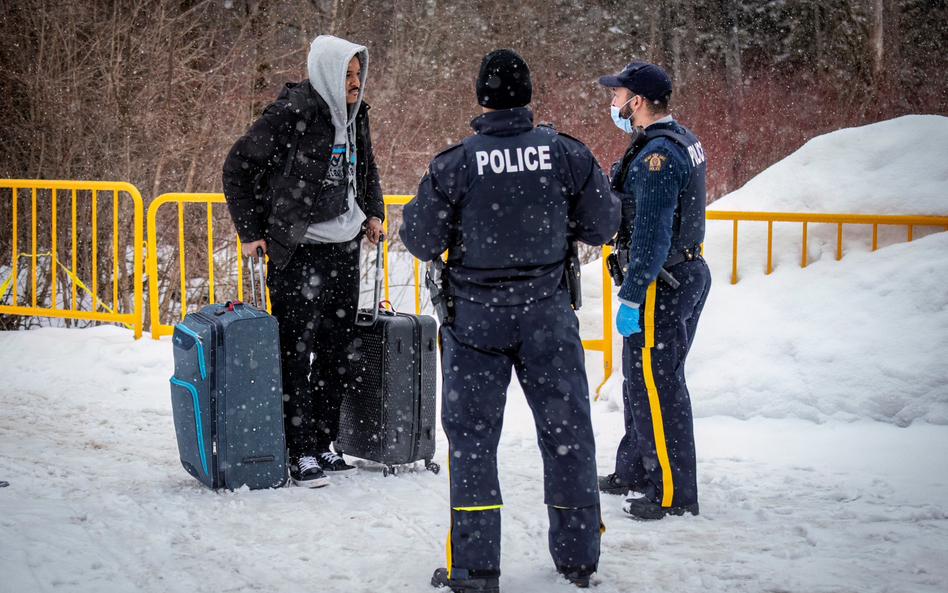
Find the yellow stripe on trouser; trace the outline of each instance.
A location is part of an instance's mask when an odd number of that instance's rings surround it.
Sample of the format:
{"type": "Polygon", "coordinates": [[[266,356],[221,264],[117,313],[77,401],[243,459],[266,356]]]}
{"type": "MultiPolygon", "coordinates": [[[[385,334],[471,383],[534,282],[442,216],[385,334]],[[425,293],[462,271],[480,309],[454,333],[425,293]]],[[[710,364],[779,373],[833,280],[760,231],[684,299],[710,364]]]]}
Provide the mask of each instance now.
{"type": "MultiPolygon", "coordinates": [[[[453,524],[453,516],[449,524],[446,543],[446,562],[447,578],[450,579],[452,570],[452,560],[451,539],[453,524]]],[[[445,462],[446,472],[450,489],[450,441],[449,443],[449,453],[445,462]]],[[[438,337],[439,345],[439,350],[441,346],[441,339],[440,328],[439,331],[438,337]]],[[[443,350],[441,353],[443,358],[443,350]]]]}
{"type": "Polygon", "coordinates": [[[467,512],[476,511],[482,511],[486,510],[499,509],[504,505],[499,504],[497,505],[478,506],[470,507],[452,507],[453,510],[462,511],[469,511],[467,512]]]}
{"type": "Polygon", "coordinates": [[[645,334],[645,346],[642,350],[642,365],[652,419],[654,439],[659,463],[662,469],[662,490],[663,494],[661,503],[663,507],[670,507],[673,497],[673,480],[667,452],[661,409],[652,369],[651,351],[654,346],[655,314],[655,304],[657,287],[656,282],[652,282],[647,291],[645,307],[643,314],[643,326],[645,334]]]}
{"type": "MultiPolygon", "coordinates": [[[[453,522],[453,518],[450,526],[449,527],[446,543],[447,576],[450,580],[452,569],[452,560],[451,537],[453,522]]],[[[502,504],[496,505],[479,506],[467,507],[452,507],[452,511],[479,511],[497,509],[502,508],[502,504]]],[[[450,482],[450,454],[446,465],[449,484],[450,482]]]]}

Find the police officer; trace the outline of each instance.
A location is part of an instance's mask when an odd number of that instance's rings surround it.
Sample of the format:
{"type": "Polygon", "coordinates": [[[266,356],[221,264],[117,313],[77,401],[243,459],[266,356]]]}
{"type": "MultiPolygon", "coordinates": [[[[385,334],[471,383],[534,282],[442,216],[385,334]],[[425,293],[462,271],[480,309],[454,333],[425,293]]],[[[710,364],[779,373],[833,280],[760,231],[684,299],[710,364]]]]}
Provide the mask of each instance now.
{"type": "Polygon", "coordinates": [[[557,571],[578,586],[588,586],[590,575],[597,569],[601,526],[594,443],[583,349],[564,276],[568,240],[574,238],[598,246],[611,239],[619,226],[620,204],[609,192],[607,179],[586,145],[547,126],[533,126],[533,113],[525,107],[531,100],[532,86],[527,63],[513,50],[499,49],[483,57],[476,82],[477,99],[485,112],[470,123],[476,134],[436,154],[424,175],[414,198],[404,208],[400,236],[409,251],[422,261],[432,261],[449,251],[444,276],[454,304],[453,321],[442,324],[442,424],[448,439],[451,512],[447,568],[436,569],[431,584],[459,591],[499,592],[502,500],[496,458],[508,385],[514,368],[535,419],[544,469],[544,495],[549,517],[549,547],[557,571]]]}
{"type": "Polygon", "coordinates": [[[600,478],[600,491],[622,496],[632,490],[644,496],[627,499],[624,510],[636,520],[656,520],[668,515],[698,514],[695,448],[690,396],[684,379],[685,362],[711,283],[709,268],[699,253],[705,230],[705,153],[695,134],[674,120],[667,109],[673,86],[666,72],[654,64],[633,61],[616,76],[602,76],[599,83],[613,89],[612,116],[617,126],[632,137],[624,157],[612,166],[611,190],[622,200],[623,221],[617,239],[617,252],[628,251],[628,261],[618,296],[620,303],[615,326],[623,336],[623,389],[626,432],[617,449],[615,473],[600,478]]]}

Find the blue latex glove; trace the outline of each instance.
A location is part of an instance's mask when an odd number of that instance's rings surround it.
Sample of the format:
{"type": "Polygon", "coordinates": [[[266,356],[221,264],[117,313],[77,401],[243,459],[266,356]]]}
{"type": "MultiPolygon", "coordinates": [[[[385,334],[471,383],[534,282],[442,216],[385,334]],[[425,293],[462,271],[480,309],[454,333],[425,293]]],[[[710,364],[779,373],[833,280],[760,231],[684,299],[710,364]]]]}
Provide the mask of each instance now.
{"type": "Polygon", "coordinates": [[[639,325],[639,309],[631,307],[621,303],[616,316],[616,325],[617,329],[622,336],[627,337],[642,330],[639,325]]]}

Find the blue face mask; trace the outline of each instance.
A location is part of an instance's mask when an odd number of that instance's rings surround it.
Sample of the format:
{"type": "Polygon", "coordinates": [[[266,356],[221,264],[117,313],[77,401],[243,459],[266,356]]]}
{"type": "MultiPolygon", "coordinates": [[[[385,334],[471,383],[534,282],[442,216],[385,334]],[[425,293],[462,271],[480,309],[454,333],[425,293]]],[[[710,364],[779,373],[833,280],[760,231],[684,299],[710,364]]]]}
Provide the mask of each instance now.
{"type": "Polygon", "coordinates": [[[611,115],[614,122],[617,127],[627,133],[631,133],[632,129],[632,124],[630,119],[625,119],[620,117],[620,107],[611,106],[611,115]]]}
{"type": "Polygon", "coordinates": [[[626,102],[626,103],[619,107],[611,106],[610,110],[612,119],[617,127],[627,133],[631,133],[633,128],[631,120],[631,114],[628,119],[620,117],[620,110],[634,98],[634,96],[626,102]]]}

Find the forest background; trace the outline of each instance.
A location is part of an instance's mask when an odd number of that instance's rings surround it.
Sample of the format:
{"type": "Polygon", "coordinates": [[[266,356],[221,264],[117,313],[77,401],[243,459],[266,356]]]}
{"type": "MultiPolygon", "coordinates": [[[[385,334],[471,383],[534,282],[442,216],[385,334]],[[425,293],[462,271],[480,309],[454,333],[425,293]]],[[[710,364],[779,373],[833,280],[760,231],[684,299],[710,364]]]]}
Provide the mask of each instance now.
{"type": "MultiPolygon", "coordinates": [[[[230,147],[276,95],[284,82],[305,79],[309,43],[318,34],[333,34],[367,46],[370,56],[365,98],[371,106],[372,133],[384,194],[411,194],[434,152],[470,134],[469,121],[480,113],[473,91],[481,56],[494,48],[511,47],[523,55],[531,67],[535,116],[586,142],[604,167],[620,156],[627,140],[609,118],[610,91],[597,84],[598,76],[616,72],[632,60],[652,61],[667,69],[673,80],[672,110],[677,119],[697,132],[708,155],[708,202],[732,191],[818,134],[913,113],[948,115],[948,7],[945,0],[654,0],[647,2],[605,0],[149,0],[0,0],[0,178],[128,181],[141,191],[145,205],[164,192],[221,192],[220,167],[230,147]]],[[[11,199],[0,199],[0,229],[10,229],[11,199]]],[[[0,231],[2,262],[10,252],[9,235],[0,231]]]]}

